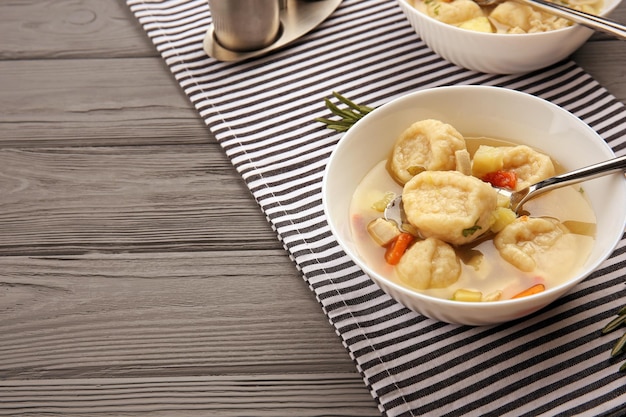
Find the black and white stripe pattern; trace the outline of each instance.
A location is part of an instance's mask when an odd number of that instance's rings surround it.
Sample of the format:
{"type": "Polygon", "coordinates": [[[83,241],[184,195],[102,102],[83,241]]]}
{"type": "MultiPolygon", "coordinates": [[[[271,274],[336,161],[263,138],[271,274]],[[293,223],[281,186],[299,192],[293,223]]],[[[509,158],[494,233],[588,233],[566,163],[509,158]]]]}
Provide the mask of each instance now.
{"type": "Polygon", "coordinates": [[[410,28],[394,0],[345,0],[336,12],[316,30],[276,53],[244,62],[222,63],[207,57],[201,46],[210,18],[207,0],[126,0],[131,9],[248,186],[341,337],[385,416],[449,415],[520,416],[558,415],[610,415],[619,413],[626,401],[626,384],[607,355],[615,338],[600,337],[599,330],[625,301],[626,243],[623,239],[613,256],[593,275],[562,300],[524,320],[500,326],[475,328],[445,324],[419,316],[390,299],[346,257],[331,235],[324,218],[321,203],[321,182],[326,162],[340,135],[325,129],[312,119],[328,115],[321,102],[333,91],[339,91],[361,103],[377,106],[402,95],[423,88],[460,84],[485,84],[520,90],[545,98],[573,112],[600,133],[619,155],[626,153],[626,108],[570,60],[531,74],[503,76],[482,74],[461,69],[442,60],[429,50],[410,28]]]}

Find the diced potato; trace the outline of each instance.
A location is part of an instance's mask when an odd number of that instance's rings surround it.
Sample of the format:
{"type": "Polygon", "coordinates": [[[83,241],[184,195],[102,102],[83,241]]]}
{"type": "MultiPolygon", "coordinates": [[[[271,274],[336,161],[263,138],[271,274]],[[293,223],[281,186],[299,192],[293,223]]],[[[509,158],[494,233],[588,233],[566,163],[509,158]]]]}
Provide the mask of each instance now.
{"type": "Polygon", "coordinates": [[[482,294],[480,291],[476,291],[464,289],[459,289],[455,291],[453,296],[453,300],[457,301],[474,302],[478,302],[482,301],[482,294]]]}
{"type": "Polygon", "coordinates": [[[491,33],[495,32],[494,31],[493,27],[487,17],[483,16],[479,16],[464,22],[458,26],[464,29],[480,32],[491,33]]]}
{"type": "Polygon", "coordinates": [[[497,233],[503,229],[506,226],[514,221],[517,217],[515,213],[511,209],[503,207],[497,207],[493,214],[494,216],[494,221],[490,229],[492,232],[497,233]]]}
{"type": "Polygon", "coordinates": [[[377,218],[369,223],[367,227],[368,232],[374,241],[381,246],[385,246],[399,235],[401,232],[398,228],[395,223],[387,220],[383,218],[377,218]]]}
{"type": "Polygon", "coordinates": [[[481,145],[475,153],[472,165],[472,174],[478,178],[482,178],[488,173],[497,171],[502,169],[503,165],[503,158],[504,156],[502,150],[496,147],[481,145]]]}

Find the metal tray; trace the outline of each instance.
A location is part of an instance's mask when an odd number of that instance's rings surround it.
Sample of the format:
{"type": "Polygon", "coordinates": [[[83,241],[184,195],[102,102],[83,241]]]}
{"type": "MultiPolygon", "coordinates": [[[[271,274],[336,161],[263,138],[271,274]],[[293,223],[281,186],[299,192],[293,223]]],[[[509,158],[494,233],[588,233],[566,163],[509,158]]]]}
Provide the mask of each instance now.
{"type": "Polygon", "coordinates": [[[272,44],[262,49],[242,52],[229,50],[220,45],[215,39],[213,25],[210,25],[203,42],[203,48],[208,55],[220,61],[237,61],[258,56],[275,50],[286,45],[304,35],[316,27],[329,17],[336,9],[342,0],[286,0],[287,6],[281,10],[280,18],[281,22],[281,32],[277,40],[272,44]]]}

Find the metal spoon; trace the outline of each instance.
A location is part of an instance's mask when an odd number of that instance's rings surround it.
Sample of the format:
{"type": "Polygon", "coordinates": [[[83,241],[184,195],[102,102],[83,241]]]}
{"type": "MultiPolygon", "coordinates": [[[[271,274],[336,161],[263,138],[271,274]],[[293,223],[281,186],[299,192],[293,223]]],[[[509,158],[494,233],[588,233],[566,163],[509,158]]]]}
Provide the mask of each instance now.
{"type": "MultiPolygon", "coordinates": [[[[505,195],[510,198],[510,209],[517,214],[524,204],[528,201],[536,197],[549,191],[578,183],[617,172],[622,171],[626,168],[626,155],[625,155],[562,174],[551,177],[518,191],[514,191],[498,188],[498,193],[505,195]]],[[[402,206],[401,195],[390,202],[386,207],[384,213],[384,218],[395,222],[399,225],[406,223],[404,213],[402,206]]]]}
{"type": "MultiPolygon", "coordinates": [[[[558,4],[543,0],[514,0],[533,7],[540,10],[569,20],[595,30],[607,33],[621,39],[626,39],[626,27],[622,24],[607,18],[594,15],[577,10],[558,4]]],[[[474,0],[479,6],[493,6],[506,0],[474,0]]]]}

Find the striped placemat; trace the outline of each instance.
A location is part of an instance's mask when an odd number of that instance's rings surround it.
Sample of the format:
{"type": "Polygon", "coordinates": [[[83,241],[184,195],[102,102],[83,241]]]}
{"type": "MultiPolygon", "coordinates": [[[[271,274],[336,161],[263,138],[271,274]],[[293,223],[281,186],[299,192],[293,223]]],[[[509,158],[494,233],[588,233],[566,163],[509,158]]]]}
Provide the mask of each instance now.
{"type": "Polygon", "coordinates": [[[527,319],[503,325],[479,328],[451,325],[424,318],[390,299],[342,253],[326,224],[321,203],[321,181],[327,161],[341,135],[326,129],[312,119],[329,115],[322,100],[336,90],[360,103],[375,107],[414,90],[446,85],[477,84],[499,86],[531,93],[562,106],[586,121],[620,154],[626,153],[626,108],[575,63],[568,60],[536,73],[503,76],[474,73],[449,64],[430,51],[411,29],[394,0],[344,0],[335,13],[318,28],[282,50],[255,59],[234,63],[219,62],[207,56],[201,46],[211,18],[207,0],[126,0],[183,89],[242,176],[354,360],[383,415],[396,416],[478,415],[485,416],[595,415],[619,414],[626,402],[626,378],[617,372],[619,364],[608,359],[615,337],[601,336],[599,331],[626,299],[626,240],[622,240],[614,255],[597,271],[565,298],[527,319]]]}

